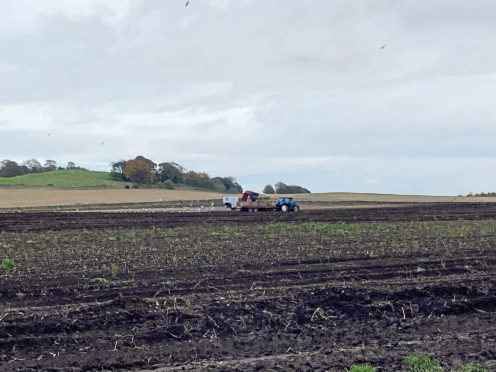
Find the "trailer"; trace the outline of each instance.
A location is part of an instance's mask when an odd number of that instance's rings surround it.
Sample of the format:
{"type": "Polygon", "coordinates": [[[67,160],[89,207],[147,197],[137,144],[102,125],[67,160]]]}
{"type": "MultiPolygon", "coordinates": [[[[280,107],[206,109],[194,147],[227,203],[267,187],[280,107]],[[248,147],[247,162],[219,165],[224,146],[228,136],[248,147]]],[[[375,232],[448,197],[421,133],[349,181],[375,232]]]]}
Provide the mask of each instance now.
{"type": "Polygon", "coordinates": [[[223,204],[224,204],[226,208],[230,208],[230,209],[234,210],[238,207],[237,206],[239,199],[238,197],[229,196],[225,196],[224,198],[223,196],[223,204]]]}
{"type": "Polygon", "coordinates": [[[298,204],[290,197],[283,196],[276,202],[271,201],[269,197],[259,197],[259,194],[255,192],[247,190],[243,194],[241,198],[235,197],[224,197],[223,200],[224,207],[234,210],[238,209],[245,212],[270,211],[293,211],[295,212],[299,210],[298,204]]]}
{"type": "Polygon", "coordinates": [[[238,204],[238,208],[242,211],[252,212],[263,211],[269,211],[276,210],[276,206],[274,202],[271,202],[269,198],[259,198],[261,199],[243,201],[243,200],[239,201],[238,204]]]}

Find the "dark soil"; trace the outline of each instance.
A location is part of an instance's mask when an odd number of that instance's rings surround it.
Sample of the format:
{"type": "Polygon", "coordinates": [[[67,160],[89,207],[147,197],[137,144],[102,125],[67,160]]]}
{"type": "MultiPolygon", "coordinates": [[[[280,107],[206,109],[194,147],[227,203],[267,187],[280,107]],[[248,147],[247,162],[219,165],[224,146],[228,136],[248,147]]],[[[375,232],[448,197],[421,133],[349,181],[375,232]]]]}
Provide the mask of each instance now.
{"type": "Polygon", "coordinates": [[[14,259],[16,270],[0,269],[0,371],[200,370],[342,371],[354,364],[370,363],[380,371],[400,371],[404,357],[420,351],[439,361],[448,372],[466,364],[484,364],[490,371],[496,368],[496,204],[424,204],[406,207],[303,211],[295,214],[222,212],[212,213],[0,213],[0,259],[14,259]]]}
{"type": "Polygon", "coordinates": [[[246,212],[241,213],[232,211],[220,212],[151,212],[130,213],[120,212],[32,212],[20,213],[16,212],[0,213],[0,231],[32,231],[78,229],[136,228],[165,227],[175,227],[202,223],[208,223],[217,224],[221,223],[240,224],[259,222],[289,221],[298,222],[302,221],[349,222],[382,221],[414,221],[455,220],[462,219],[469,220],[492,219],[496,218],[496,203],[419,203],[405,207],[380,207],[374,208],[303,210],[298,213],[246,212]]]}

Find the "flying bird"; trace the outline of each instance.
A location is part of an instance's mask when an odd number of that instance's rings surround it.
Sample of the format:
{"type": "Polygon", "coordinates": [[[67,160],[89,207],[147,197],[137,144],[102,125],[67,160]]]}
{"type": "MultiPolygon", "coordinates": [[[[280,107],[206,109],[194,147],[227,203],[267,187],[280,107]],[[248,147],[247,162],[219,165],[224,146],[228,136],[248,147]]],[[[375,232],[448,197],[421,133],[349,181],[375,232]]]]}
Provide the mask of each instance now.
{"type": "Polygon", "coordinates": [[[387,46],[386,45],[387,44],[382,45],[379,49],[383,49],[387,46]]]}
{"type": "Polygon", "coordinates": [[[185,6],[186,7],[188,7],[189,3],[189,1],[190,0],[186,1],[185,6]]]}
{"type": "Polygon", "coordinates": [[[103,143],[105,142],[101,142],[101,145],[105,144],[103,143]]]}

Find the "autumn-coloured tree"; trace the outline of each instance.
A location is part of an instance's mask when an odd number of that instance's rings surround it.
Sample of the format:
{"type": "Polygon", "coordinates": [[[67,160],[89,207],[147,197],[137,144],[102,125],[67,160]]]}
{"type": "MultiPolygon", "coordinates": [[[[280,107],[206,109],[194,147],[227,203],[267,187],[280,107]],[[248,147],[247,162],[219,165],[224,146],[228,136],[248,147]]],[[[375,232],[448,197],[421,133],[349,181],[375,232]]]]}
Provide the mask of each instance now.
{"type": "Polygon", "coordinates": [[[152,183],[154,179],[154,175],[149,165],[145,161],[134,159],[136,160],[130,160],[125,162],[124,169],[124,176],[128,179],[138,184],[148,184],[152,183]]]}
{"type": "Polygon", "coordinates": [[[157,166],[158,165],[151,160],[144,157],[144,156],[139,155],[134,159],[137,160],[145,162],[151,169],[153,173],[156,170],[157,166]]]}

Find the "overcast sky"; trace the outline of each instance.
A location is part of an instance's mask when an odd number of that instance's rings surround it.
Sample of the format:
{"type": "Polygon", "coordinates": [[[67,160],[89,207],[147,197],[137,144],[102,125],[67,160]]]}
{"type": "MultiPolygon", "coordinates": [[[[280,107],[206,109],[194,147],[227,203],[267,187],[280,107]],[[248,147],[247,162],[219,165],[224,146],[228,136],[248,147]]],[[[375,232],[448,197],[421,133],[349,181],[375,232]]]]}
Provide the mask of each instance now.
{"type": "Polygon", "coordinates": [[[496,0],[433,0],[190,0],[188,7],[183,0],[0,0],[0,160],[7,158],[20,162],[31,158],[52,159],[65,166],[69,160],[94,170],[110,170],[110,162],[142,155],[157,162],[174,161],[191,170],[204,171],[213,176],[234,176],[245,187],[260,191],[265,184],[279,182],[302,185],[314,192],[339,191],[451,195],[496,190],[496,0]]]}

